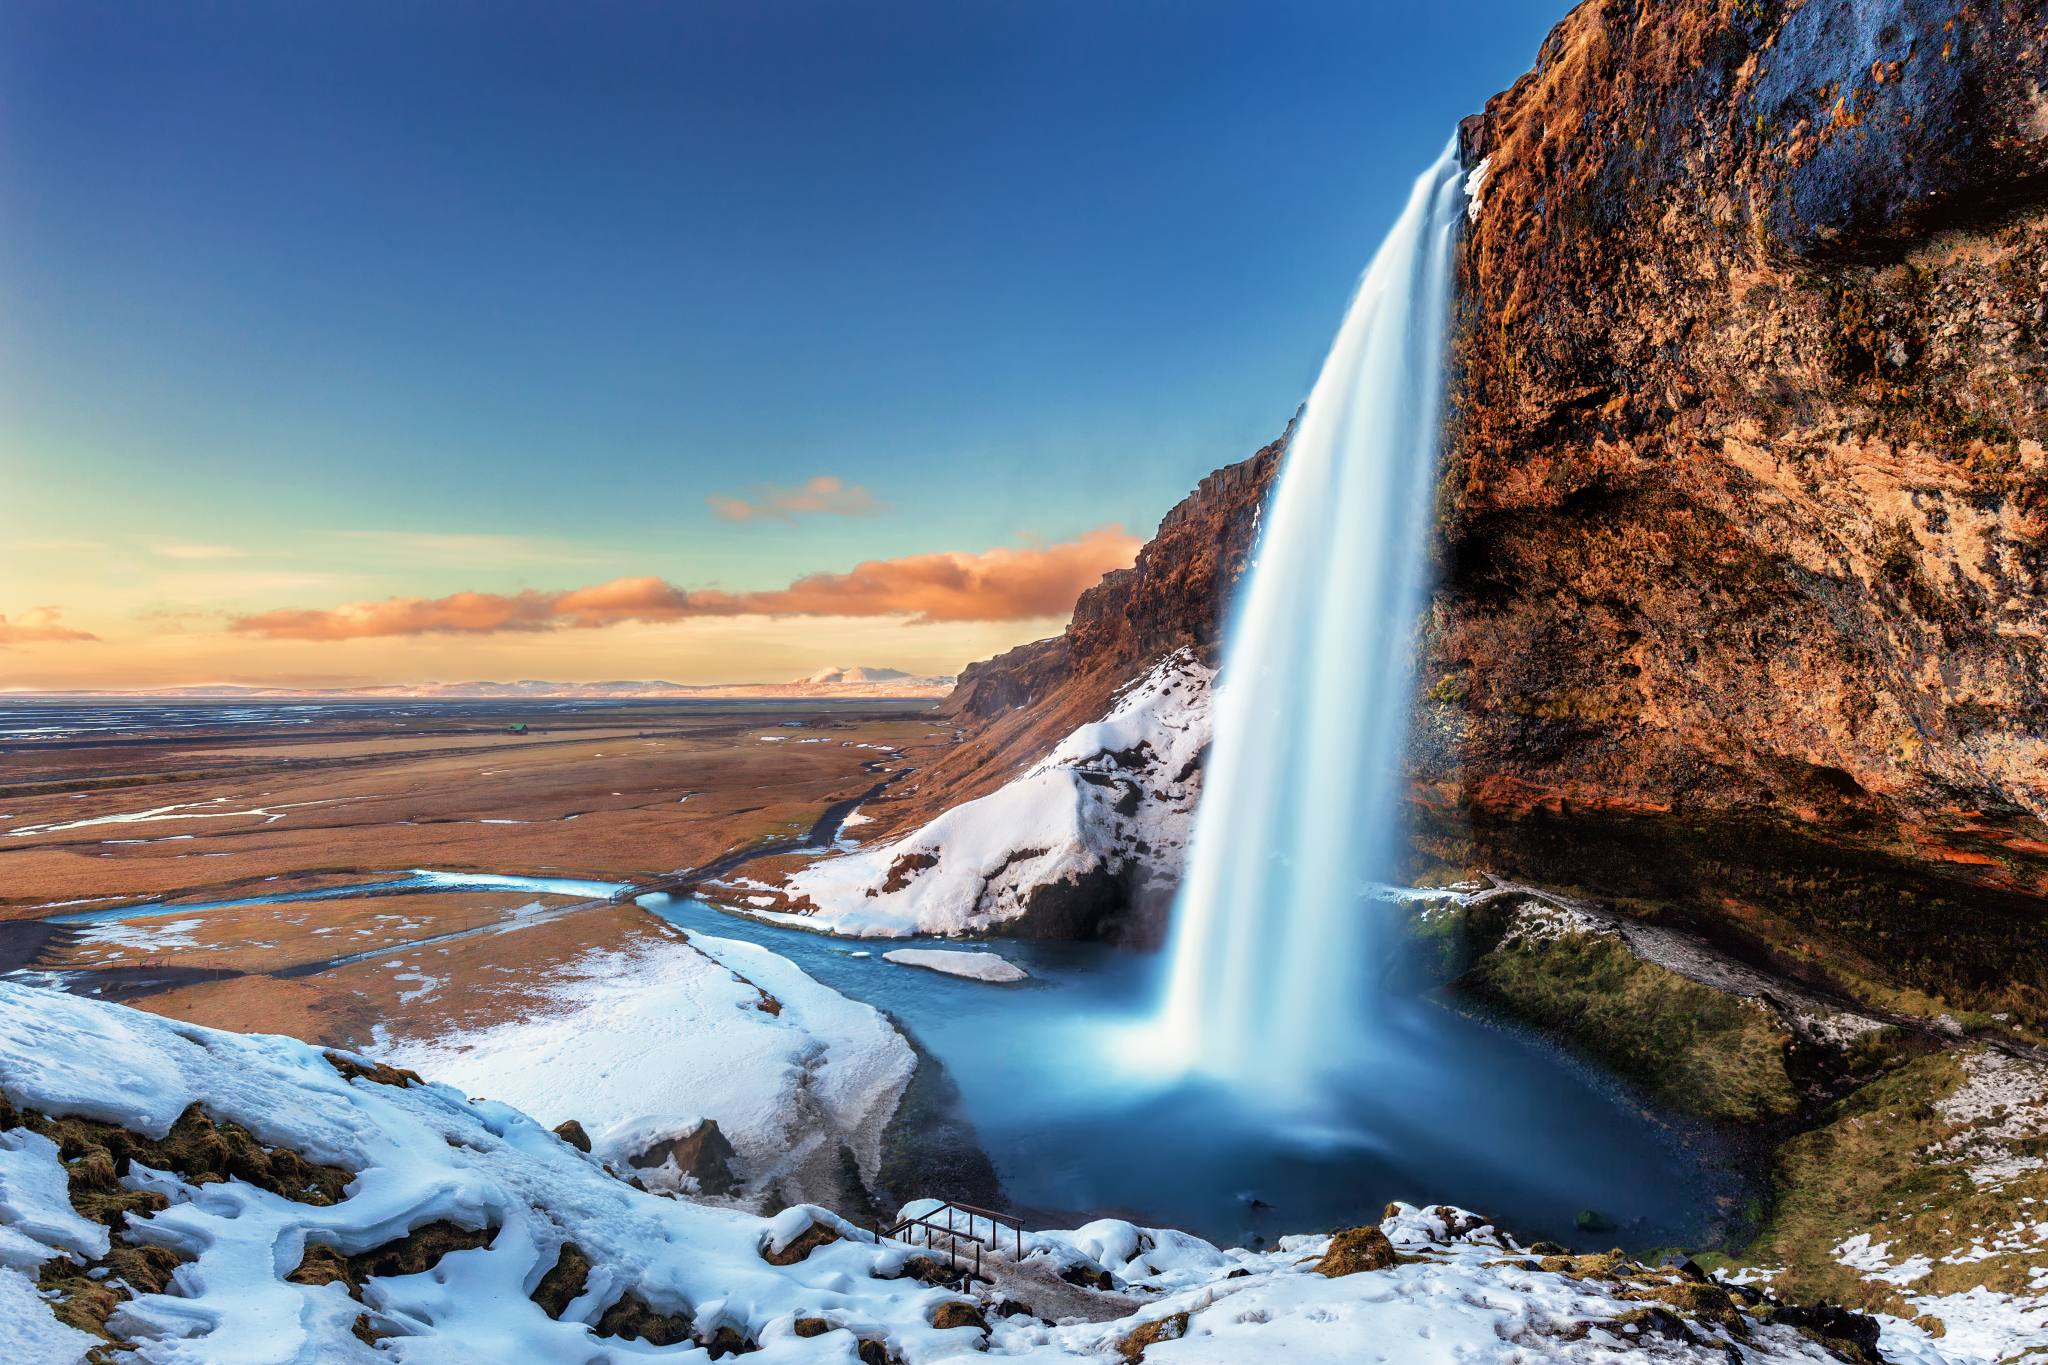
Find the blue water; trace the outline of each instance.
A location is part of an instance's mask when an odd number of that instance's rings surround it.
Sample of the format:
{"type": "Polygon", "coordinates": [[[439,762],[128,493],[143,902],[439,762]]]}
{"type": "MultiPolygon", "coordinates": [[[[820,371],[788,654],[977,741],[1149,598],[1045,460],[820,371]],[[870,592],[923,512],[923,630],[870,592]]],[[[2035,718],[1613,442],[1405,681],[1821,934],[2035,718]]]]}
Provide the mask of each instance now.
{"type": "Polygon", "coordinates": [[[641,902],[687,930],[750,940],[778,952],[824,983],[887,1012],[946,1066],[1013,1205],[1039,1222],[1060,1225],[1111,1213],[1236,1244],[1376,1220],[1386,1201],[1453,1202],[1485,1213],[1526,1239],[1545,1237],[1578,1247],[1698,1245],[1713,1239],[1716,1214],[1749,1196],[1730,1149],[1710,1133],[1669,1123],[1623,1090],[1546,1043],[1453,1007],[1440,992],[1389,990],[1375,1045],[1314,1120],[1282,1123],[1234,1089],[1188,1080],[1161,1089],[1119,1039],[1141,1037],[1158,984],[1156,956],[1092,944],[1004,941],[993,949],[1033,973],[1030,983],[991,985],[886,962],[880,954],[902,946],[962,948],[958,940],[845,940],[739,918],[693,900],[648,897],[641,902]],[[1599,1210],[1616,1228],[1587,1234],[1574,1225],[1581,1209],[1599,1210]]]}

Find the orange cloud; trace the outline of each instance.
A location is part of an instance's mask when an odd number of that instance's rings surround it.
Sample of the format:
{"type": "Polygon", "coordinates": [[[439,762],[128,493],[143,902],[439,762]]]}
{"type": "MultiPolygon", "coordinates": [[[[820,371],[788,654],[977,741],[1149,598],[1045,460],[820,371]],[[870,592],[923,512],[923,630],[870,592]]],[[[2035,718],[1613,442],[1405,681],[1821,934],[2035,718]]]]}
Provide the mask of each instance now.
{"type": "Polygon", "coordinates": [[[278,610],[234,619],[231,630],[272,639],[331,640],[435,634],[472,634],[600,628],[616,624],[748,615],[865,617],[909,616],[919,623],[1012,621],[1059,615],[1069,611],[1078,595],[1108,571],[1130,565],[1141,542],[1119,526],[1103,526],[1062,544],[993,549],[982,553],[944,552],[865,562],[846,572],[809,575],[782,589],[750,592],[688,591],[655,577],[624,578],[572,590],[507,594],[465,592],[439,598],[393,598],[326,609],[278,610]]]}
{"type": "Polygon", "coordinates": [[[80,641],[96,641],[98,637],[88,632],[73,629],[60,624],[58,608],[42,607],[27,610],[12,621],[0,614],[0,647],[29,643],[80,641]]]}
{"type": "Polygon", "coordinates": [[[811,478],[797,489],[767,485],[758,486],[752,499],[715,494],[706,500],[721,517],[738,523],[767,518],[793,522],[798,514],[868,515],[880,510],[882,505],[866,487],[847,484],[836,476],[822,475],[811,478]]]}

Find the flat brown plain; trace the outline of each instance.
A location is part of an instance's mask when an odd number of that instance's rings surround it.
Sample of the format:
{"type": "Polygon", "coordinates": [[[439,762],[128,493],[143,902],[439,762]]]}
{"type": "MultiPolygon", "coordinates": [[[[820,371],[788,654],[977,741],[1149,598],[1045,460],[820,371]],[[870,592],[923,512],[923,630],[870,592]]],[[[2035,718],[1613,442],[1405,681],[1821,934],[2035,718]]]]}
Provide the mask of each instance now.
{"type": "Polygon", "coordinates": [[[803,833],[831,802],[856,796],[879,780],[875,767],[919,766],[952,740],[915,703],[838,706],[587,707],[534,722],[531,714],[470,707],[432,727],[360,720],[304,726],[287,741],[270,732],[242,740],[229,728],[94,745],[14,744],[0,750],[0,918],[38,918],[58,902],[193,898],[282,890],[415,868],[622,880],[658,877],[759,841],[803,833]],[[525,737],[505,732],[520,720],[532,725],[525,737]]]}
{"type": "Polygon", "coordinates": [[[14,964],[62,974],[77,988],[211,1026],[292,1033],[318,1042],[365,1047],[380,1023],[395,1037],[484,1023],[534,1005],[548,976],[571,956],[666,928],[635,906],[514,890],[347,896],[55,928],[31,922],[72,911],[157,900],[173,906],[387,880],[417,869],[577,879],[651,887],[686,879],[687,871],[737,851],[805,836],[834,804],[858,797],[905,767],[924,767],[955,740],[925,702],[864,702],[499,708],[486,704],[348,712],[288,727],[243,721],[202,729],[40,739],[0,746],[0,924],[15,936],[14,964]],[[417,972],[392,970],[393,958],[422,953],[417,972]]]}

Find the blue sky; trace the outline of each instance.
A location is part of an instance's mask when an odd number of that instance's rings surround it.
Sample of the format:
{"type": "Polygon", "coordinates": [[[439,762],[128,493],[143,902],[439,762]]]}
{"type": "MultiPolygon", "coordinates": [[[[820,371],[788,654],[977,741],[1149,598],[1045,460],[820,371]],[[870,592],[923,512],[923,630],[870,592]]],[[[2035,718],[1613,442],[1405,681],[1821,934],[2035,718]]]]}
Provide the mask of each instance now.
{"type": "MultiPolygon", "coordinates": [[[[14,0],[0,24],[0,618],[62,620],[97,641],[18,637],[0,653],[0,685],[98,678],[182,682],[206,673],[366,676],[457,668],[484,638],[295,642],[225,632],[234,614],[476,590],[558,590],[638,575],[689,588],[766,589],[863,561],[1066,540],[1111,522],[1142,536],[1201,475],[1272,438],[1304,395],[1359,268],[1457,119],[1523,72],[1563,5],[1102,3],[94,4],[14,0]],[[708,502],[826,477],[867,490],[863,510],[730,520],[708,502]]],[[[675,676],[716,672],[682,622],[662,632],[577,632],[591,669],[675,676]]],[[[873,617],[874,651],[921,663],[1045,632],[1047,621],[913,626],[873,617]]],[[[532,633],[472,655],[489,672],[573,661],[532,633]]]]}

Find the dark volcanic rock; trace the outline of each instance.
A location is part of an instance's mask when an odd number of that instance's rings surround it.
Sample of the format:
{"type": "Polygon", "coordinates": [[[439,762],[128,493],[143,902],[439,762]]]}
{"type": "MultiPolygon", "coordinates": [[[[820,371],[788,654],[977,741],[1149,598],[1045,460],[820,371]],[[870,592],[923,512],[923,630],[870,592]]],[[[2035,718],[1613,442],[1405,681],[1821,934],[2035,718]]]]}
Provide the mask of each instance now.
{"type": "Polygon", "coordinates": [[[687,1132],[660,1140],[628,1156],[630,1166],[644,1170],[672,1165],[677,1174],[694,1179],[699,1192],[719,1196],[731,1194],[738,1186],[738,1181],[729,1164],[737,1153],[714,1119],[703,1119],[687,1132]]]}

